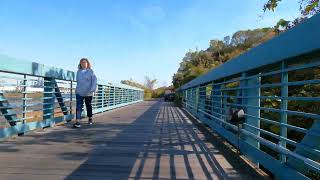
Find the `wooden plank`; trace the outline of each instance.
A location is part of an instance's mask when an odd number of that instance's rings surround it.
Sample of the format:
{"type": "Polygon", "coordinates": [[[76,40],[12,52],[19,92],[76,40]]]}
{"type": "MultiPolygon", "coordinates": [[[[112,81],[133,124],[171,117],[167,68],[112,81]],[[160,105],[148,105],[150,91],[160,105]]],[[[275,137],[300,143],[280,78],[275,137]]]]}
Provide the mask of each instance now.
{"type": "Polygon", "coordinates": [[[0,179],[150,179],[156,179],[160,178],[169,179],[213,179],[222,178],[263,179],[263,176],[256,173],[244,173],[243,168],[247,169],[247,166],[239,165],[228,157],[214,144],[207,141],[207,135],[203,134],[190,120],[183,116],[179,115],[180,110],[168,103],[157,101],[149,101],[94,115],[94,123],[91,127],[83,120],[81,129],[73,129],[71,124],[33,132],[25,136],[7,139],[0,144],[0,161],[5,163],[0,163],[0,179]]]}

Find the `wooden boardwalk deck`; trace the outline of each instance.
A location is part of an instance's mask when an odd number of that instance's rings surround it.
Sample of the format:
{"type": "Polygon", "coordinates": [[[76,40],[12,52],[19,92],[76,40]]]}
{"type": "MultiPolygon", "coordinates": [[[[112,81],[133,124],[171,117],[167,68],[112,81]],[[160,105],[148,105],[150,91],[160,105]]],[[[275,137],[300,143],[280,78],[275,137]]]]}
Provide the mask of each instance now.
{"type": "Polygon", "coordinates": [[[255,169],[248,165],[217,136],[212,134],[201,125],[194,123],[179,109],[166,102],[158,101],[147,101],[108,112],[94,115],[95,124],[91,126],[85,125],[79,129],[73,129],[67,125],[37,131],[21,137],[11,138],[0,143],[0,179],[41,179],[45,180],[58,179],[153,179],[267,179],[263,175],[258,173],[255,169]]]}

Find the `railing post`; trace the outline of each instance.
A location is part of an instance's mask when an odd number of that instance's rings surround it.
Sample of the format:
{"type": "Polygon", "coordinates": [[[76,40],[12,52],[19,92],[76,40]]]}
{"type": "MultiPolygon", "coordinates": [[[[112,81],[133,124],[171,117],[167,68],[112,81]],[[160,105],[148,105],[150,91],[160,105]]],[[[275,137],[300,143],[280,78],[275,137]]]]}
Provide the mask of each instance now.
{"type": "Polygon", "coordinates": [[[191,106],[190,105],[191,111],[191,112],[194,116],[196,113],[196,95],[195,88],[194,87],[190,89],[190,94],[191,94],[190,98],[190,102],[191,106]]]}
{"type": "Polygon", "coordinates": [[[108,86],[105,87],[106,91],[105,90],[106,98],[105,96],[106,99],[106,105],[107,107],[110,106],[110,87],[108,86]]]}
{"type": "Polygon", "coordinates": [[[135,90],[135,101],[139,100],[138,99],[138,92],[139,91],[135,90]]]}
{"type": "Polygon", "coordinates": [[[104,104],[105,96],[105,89],[103,85],[101,85],[101,87],[102,95],[101,93],[102,97],[101,100],[102,98],[102,113],[105,109],[104,105],[105,103],[104,104]]]}
{"type": "Polygon", "coordinates": [[[224,77],[223,81],[223,85],[222,83],[220,87],[221,89],[221,93],[222,99],[221,98],[222,104],[222,114],[224,115],[228,115],[229,111],[228,113],[228,108],[229,108],[227,104],[228,102],[228,98],[224,96],[229,95],[225,92],[227,91],[222,90],[222,89],[226,89],[226,80],[224,77]]]}
{"type": "Polygon", "coordinates": [[[204,86],[199,86],[197,90],[198,92],[198,96],[197,94],[198,100],[198,110],[197,112],[199,116],[199,119],[204,122],[205,120],[205,114],[202,112],[205,112],[205,100],[204,96],[206,95],[206,87],[204,86]]]}
{"type": "Polygon", "coordinates": [[[127,103],[126,94],[126,89],[124,87],[123,91],[123,95],[124,99],[123,103],[127,103]]]}
{"type": "Polygon", "coordinates": [[[199,89],[200,86],[198,86],[195,88],[196,92],[196,114],[199,115],[199,95],[200,95],[199,91],[200,87],[199,89]]]}
{"type": "MultiPolygon", "coordinates": [[[[281,111],[281,121],[280,119],[281,124],[287,124],[287,112],[282,110],[287,110],[288,106],[288,99],[287,101],[288,95],[288,84],[287,86],[288,80],[288,72],[283,72],[284,69],[286,69],[286,65],[284,61],[282,61],[281,66],[281,71],[282,69],[281,76],[281,111]]],[[[287,138],[287,129],[285,126],[281,125],[280,126],[280,135],[285,138],[287,138]]],[[[283,154],[281,154],[280,157],[281,162],[286,162],[286,156],[283,154]]],[[[286,148],[286,143],[284,140],[280,140],[279,143],[282,147],[286,148]]]]}
{"type": "Polygon", "coordinates": [[[131,90],[127,89],[127,102],[130,103],[131,102],[130,99],[130,91],[131,90]]]}
{"type": "Polygon", "coordinates": [[[189,105],[187,107],[188,111],[192,112],[192,107],[191,109],[190,105],[193,106],[192,101],[192,89],[187,89],[187,92],[188,96],[186,100],[187,103],[185,104],[189,105]]]}
{"type": "Polygon", "coordinates": [[[70,84],[71,82],[70,87],[70,114],[74,113],[73,112],[72,106],[73,100],[73,82],[71,79],[70,84]]]}
{"type": "Polygon", "coordinates": [[[48,119],[52,119],[54,116],[54,104],[55,100],[54,98],[54,94],[53,92],[55,87],[53,86],[55,85],[54,80],[53,78],[44,77],[44,81],[43,104],[43,118],[44,120],[48,119]]]}
{"type": "Polygon", "coordinates": [[[122,105],[124,99],[123,92],[124,94],[124,89],[122,88],[121,87],[120,94],[121,92],[120,97],[121,101],[120,101],[122,105]]]}
{"type": "Polygon", "coordinates": [[[23,93],[24,91],[23,96],[23,103],[22,101],[23,107],[23,112],[22,116],[23,120],[23,124],[26,124],[27,121],[26,120],[27,102],[26,100],[27,96],[27,92],[26,94],[27,88],[27,77],[28,76],[24,75],[23,84],[23,93]]]}
{"type": "Polygon", "coordinates": [[[198,94],[197,87],[194,87],[193,90],[194,96],[194,100],[193,98],[194,102],[193,106],[194,108],[194,113],[195,117],[198,117],[197,113],[198,115],[198,94]]]}
{"type": "Polygon", "coordinates": [[[138,99],[138,94],[136,93],[138,93],[136,89],[135,91],[135,101],[139,100],[138,99]]]}
{"type": "Polygon", "coordinates": [[[132,90],[129,90],[129,101],[131,104],[132,100],[132,92],[131,94],[132,90]]]}
{"type": "MultiPolygon", "coordinates": [[[[251,116],[255,116],[256,118],[246,116],[245,119],[245,123],[260,129],[260,121],[258,118],[260,118],[260,109],[256,108],[247,107],[245,111],[246,114],[250,114],[251,116]]],[[[244,87],[260,86],[261,84],[261,77],[259,76],[251,77],[248,79],[243,80],[243,83],[242,83],[244,87]]],[[[261,93],[260,88],[250,88],[248,89],[243,89],[242,94],[242,96],[259,97],[261,93]]],[[[258,107],[260,107],[260,98],[245,98],[247,99],[243,99],[242,103],[247,106],[258,107]]],[[[258,149],[260,149],[260,143],[256,140],[255,139],[250,137],[246,137],[246,142],[252,146],[258,149]]],[[[244,126],[244,129],[258,136],[260,136],[260,132],[257,130],[253,129],[250,127],[244,126]]],[[[247,77],[247,73],[243,73],[242,76],[243,78],[247,77]]],[[[255,161],[255,160],[251,158],[251,160],[259,166],[259,163],[255,161]]],[[[246,155],[250,158],[250,153],[246,155]]]]}
{"type": "Polygon", "coordinates": [[[183,107],[186,109],[187,109],[187,97],[188,97],[187,93],[188,91],[187,90],[183,90],[183,95],[184,93],[183,99],[182,103],[183,101],[182,106],[183,107]]]}
{"type": "Polygon", "coordinates": [[[111,106],[111,88],[112,87],[108,86],[108,105],[106,106],[111,106]]]}
{"type": "MultiPolygon", "coordinates": [[[[221,85],[217,85],[213,83],[212,88],[212,96],[211,100],[212,102],[212,106],[211,104],[212,108],[211,111],[215,113],[219,113],[221,115],[214,114],[212,115],[222,120],[223,119],[222,114],[222,98],[221,85]],[[218,96],[220,97],[217,97],[218,96]]],[[[222,126],[222,124],[223,123],[219,122],[220,126],[222,126]]]]}
{"type": "Polygon", "coordinates": [[[115,87],[111,88],[113,89],[113,106],[117,105],[116,104],[116,88],[115,87]]]}

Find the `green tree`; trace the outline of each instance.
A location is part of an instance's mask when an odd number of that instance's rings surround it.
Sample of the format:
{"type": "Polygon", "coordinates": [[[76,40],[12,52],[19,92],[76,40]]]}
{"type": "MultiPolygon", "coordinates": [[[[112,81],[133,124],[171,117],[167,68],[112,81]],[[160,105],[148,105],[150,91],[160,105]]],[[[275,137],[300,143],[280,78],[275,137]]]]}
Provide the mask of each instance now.
{"type": "Polygon", "coordinates": [[[263,28],[259,29],[242,31],[238,31],[231,36],[227,36],[221,40],[214,39],[209,42],[209,46],[206,50],[202,50],[198,51],[197,48],[195,51],[189,50],[185,55],[176,73],[173,75],[172,82],[175,88],[177,88],[186,83],[218,66],[239,55],[244,52],[273,37],[276,34],[272,28],[263,28]]]}
{"type": "Polygon", "coordinates": [[[131,79],[129,80],[122,80],[121,83],[124,84],[139,88],[144,89],[144,99],[149,100],[149,99],[162,97],[164,94],[166,89],[171,88],[169,87],[162,87],[155,89],[154,88],[155,85],[157,80],[156,79],[152,79],[147,76],[145,76],[145,81],[146,79],[145,85],[138,83],[131,79]]]}
{"type": "MultiPolygon", "coordinates": [[[[293,27],[301,22],[306,19],[311,17],[316,14],[320,12],[320,7],[319,0],[301,0],[298,2],[300,6],[300,16],[290,22],[291,21],[286,21],[282,19],[281,18],[275,27],[275,29],[280,32],[282,27],[285,30],[293,27]]],[[[268,11],[266,10],[273,11],[274,11],[282,0],[269,0],[264,4],[263,11],[268,11]]]]}
{"type": "MultiPolygon", "coordinates": [[[[319,0],[301,0],[299,1],[301,16],[310,16],[308,17],[315,15],[315,14],[320,12],[319,0]]],[[[282,0],[268,0],[264,5],[263,9],[264,11],[269,10],[274,11],[278,5],[282,0]]]]}

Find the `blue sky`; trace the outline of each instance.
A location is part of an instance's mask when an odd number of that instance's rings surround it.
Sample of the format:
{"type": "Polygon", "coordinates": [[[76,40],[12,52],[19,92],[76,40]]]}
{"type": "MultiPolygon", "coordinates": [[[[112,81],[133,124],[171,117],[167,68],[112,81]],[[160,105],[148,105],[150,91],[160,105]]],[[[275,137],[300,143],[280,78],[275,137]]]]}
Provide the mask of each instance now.
{"type": "Polygon", "coordinates": [[[190,49],[207,49],[210,39],[220,39],[239,30],[273,26],[280,18],[291,19],[297,17],[299,13],[298,0],[283,0],[276,12],[263,13],[262,8],[265,0],[140,0],[30,0],[26,1],[16,0],[0,0],[0,54],[26,59],[36,62],[75,71],[80,57],[88,57],[91,61],[97,76],[110,82],[118,82],[124,79],[133,79],[143,84],[145,75],[158,79],[158,86],[170,85],[173,73],[175,73],[185,53],[190,49]]]}

